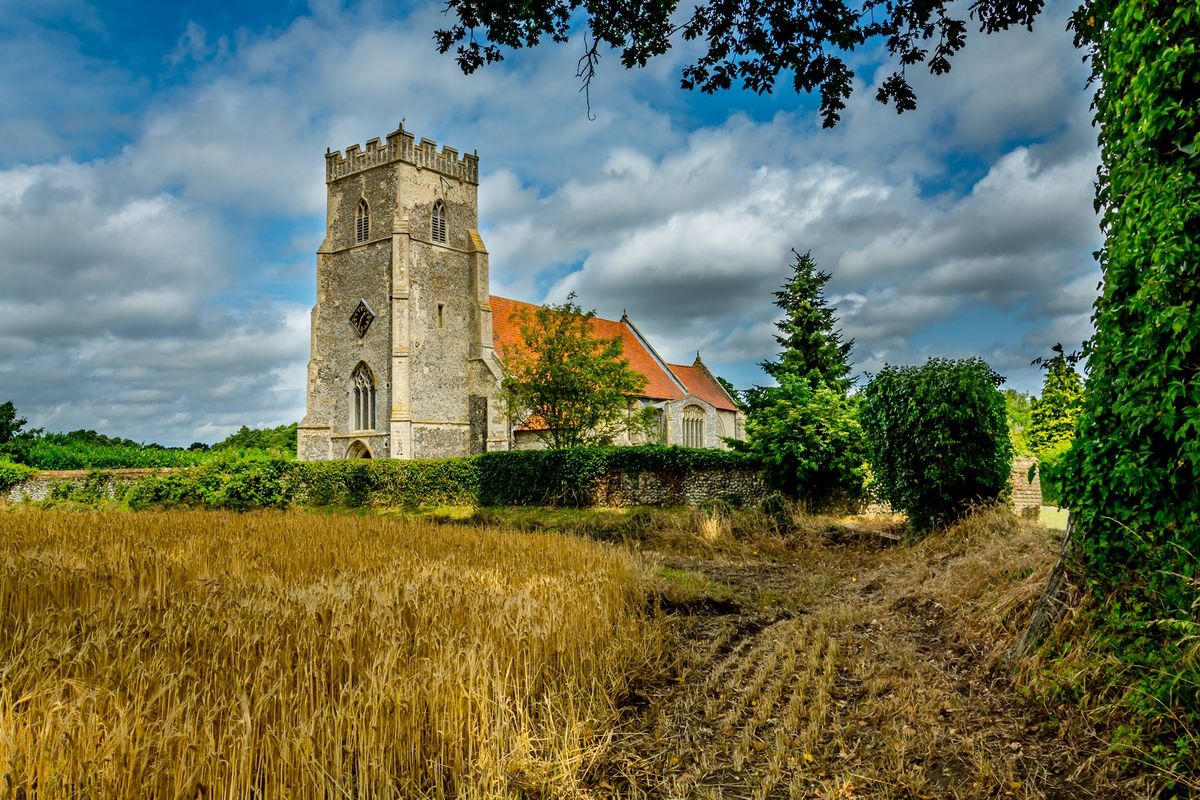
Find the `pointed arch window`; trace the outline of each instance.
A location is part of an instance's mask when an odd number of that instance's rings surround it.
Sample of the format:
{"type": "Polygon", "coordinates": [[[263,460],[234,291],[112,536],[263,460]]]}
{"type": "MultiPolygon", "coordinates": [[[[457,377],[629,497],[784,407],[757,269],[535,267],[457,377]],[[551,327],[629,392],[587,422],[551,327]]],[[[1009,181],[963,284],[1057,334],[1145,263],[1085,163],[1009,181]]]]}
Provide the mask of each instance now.
{"type": "Polygon", "coordinates": [[[444,244],[447,242],[447,231],[446,210],[444,204],[439,200],[434,205],[431,216],[431,238],[433,242],[444,244]]]}
{"type": "Polygon", "coordinates": [[[368,240],[370,232],[370,218],[369,207],[365,198],[360,199],[357,209],[356,216],[355,239],[356,243],[362,243],[368,240]]]}
{"type": "Polygon", "coordinates": [[[373,373],[365,363],[360,362],[351,375],[351,421],[353,430],[375,430],[376,406],[376,389],[373,373]]]}

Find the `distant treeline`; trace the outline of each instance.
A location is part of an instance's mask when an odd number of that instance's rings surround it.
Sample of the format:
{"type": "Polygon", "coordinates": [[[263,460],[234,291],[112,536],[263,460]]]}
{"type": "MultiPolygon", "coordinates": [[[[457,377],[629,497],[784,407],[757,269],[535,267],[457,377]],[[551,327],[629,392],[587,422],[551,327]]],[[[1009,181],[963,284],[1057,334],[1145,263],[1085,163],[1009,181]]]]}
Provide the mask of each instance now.
{"type": "Polygon", "coordinates": [[[0,435],[0,460],[7,460],[42,470],[141,468],[197,466],[218,458],[253,456],[268,456],[276,458],[295,458],[297,423],[256,430],[245,426],[225,439],[212,445],[196,441],[187,448],[170,447],[155,443],[141,443],[128,439],[108,436],[93,430],[77,430],[65,433],[46,433],[40,429],[22,430],[25,420],[16,418],[15,411],[8,416],[7,435],[0,435]]]}

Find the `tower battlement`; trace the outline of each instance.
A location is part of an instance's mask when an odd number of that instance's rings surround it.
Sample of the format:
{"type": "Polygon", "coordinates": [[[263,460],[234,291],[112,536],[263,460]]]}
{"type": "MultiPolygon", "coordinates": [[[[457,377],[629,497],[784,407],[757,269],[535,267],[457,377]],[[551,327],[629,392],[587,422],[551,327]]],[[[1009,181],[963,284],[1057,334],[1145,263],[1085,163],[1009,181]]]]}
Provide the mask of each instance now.
{"type": "Polygon", "coordinates": [[[436,141],[423,138],[417,143],[412,133],[404,130],[402,123],[397,130],[387,135],[385,142],[375,138],[368,140],[364,149],[357,144],[349,146],[344,154],[340,151],[326,151],[326,182],[328,183],[373,167],[397,161],[403,161],[419,167],[436,171],[453,178],[478,185],[478,157],[473,154],[465,154],[460,158],[457,149],[445,146],[438,153],[436,141]]]}

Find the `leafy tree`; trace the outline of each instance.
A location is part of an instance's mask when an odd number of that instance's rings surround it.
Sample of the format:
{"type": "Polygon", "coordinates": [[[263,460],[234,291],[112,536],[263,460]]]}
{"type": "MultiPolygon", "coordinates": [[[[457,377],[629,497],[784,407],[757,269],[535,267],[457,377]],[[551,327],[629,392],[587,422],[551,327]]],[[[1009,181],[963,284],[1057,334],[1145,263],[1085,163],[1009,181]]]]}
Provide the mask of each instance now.
{"type": "Polygon", "coordinates": [[[762,363],[763,368],[778,382],[776,386],[756,387],[744,392],[747,405],[747,441],[734,446],[761,461],[768,484],[788,496],[802,498],[817,508],[862,499],[866,453],[853,401],[846,395],[850,386],[848,356],[853,343],[841,341],[834,309],[827,304],[822,291],[830,276],[818,269],[809,252],[801,256],[796,251],[791,277],[775,295],[775,304],[784,314],[776,324],[779,359],[762,363]]]}
{"type": "Polygon", "coordinates": [[[1012,458],[1004,399],[998,388],[1004,379],[979,358],[963,360],[931,359],[923,366],[887,366],[863,388],[860,420],[867,439],[871,467],[880,496],[896,509],[906,513],[915,532],[921,533],[957,520],[976,503],[992,501],[1002,496],[1008,487],[1012,458]]]}
{"type": "MultiPolygon", "coordinates": [[[[601,45],[620,50],[623,67],[645,66],[649,60],[670,50],[676,33],[686,40],[706,40],[706,49],[682,70],[681,87],[710,93],[730,88],[736,82],[757,93],[771,92],[780,73],[789,74],[796,92],[819,91],[824,126],[834,126],[852,90],[853,73],[841,55],[866,47],[877,38],[900,66],[885,80],[875,95],[880,102],[893,103],[899,112],[915,108],[915,95],[904,73],[910,65],[925,63],[934,75],[949,72],[951,59],[966,43],[967,21],[949,0],[824,0],[818,3],[797,3],[790,0],[745,0],[739,3],[711,0],[698,4],[690,16],[678,23],[676,0],[532,0],[515,4],[507,0],[446,0],[445,9],[456,17],[453,24],[434,33],[438,48],[443,54],[455,48],[458,65],[468,75],[486,64],[504,59],[504,49],[536,46],[544,37],[566,43],[579,16],[586,20],[585,46],[578,73],[587,88],[595,74],[601,45]]],[[[975,0],[968,8],[980,30],[990,33],[1017,25],[1031,28],[1044,0],[975,0]]]]}
{"type": "Polygon", "coordinates": [[[12,401],[7,401],[0,405],[0,445],[9,443],[19,434],[27,423],[27,419],[17,417],[17,409],[12,401]]]}
{"type": "Polygon", "coordinates": [[[858,421],[854,399],[837,389],[821,384],[814,387],[806,380],[785,375],[780,385],[756,389],[754,403],[747,415],[747,441],[735,443],[735,449],[754,457],[762,466],[767,483],[787,496],[803,499],[814,509],[841,506],[863,499],[866,473],[867,452],[862,430],[858,421]]]}
{"type": "MultiPolygon", "coordinates": [[[[228,450],[261,450],[285,453],[295,456],[297,449],[297,433],[298,423],[291,423],[270,428],[252,429],[244,425],[237,431],[211,447],[213,451],[228,450]]],[[[197,449],[194,445],[188,449],[197,449]]]]}
{"type": "Polygon", "coordinates": [[[573,292],[563,304],[518,309],[512,317],[521,334],[520,346],[505,351],[501,401],[512,419],[532,430],[548,446],[554,449],[611,443],[614,437],[623,432],[644,432],[657,422],[654,408],[632,410],[632,397],[645,386],[646,378],[631,369],[623,354],[621,338],[598,338],[593,333],[594,310],[585,312],[575,303],[573,292]]]}
{"type": "Polygon", "coordinates": [[[1005,389],[1003,392],[1010,437],[1014,450],[1014,454],[1020,456],[1027,456],[1032,454],[1028,441],[1028,436],[1032,410],[1032,400],[1031,396],[1013,389],[1005,389]]]}
{"type": "Polygon", "coordinates": [[[780,380],[785,376],[806,381],[814,388],[823,385],[845,392],[852,384],[848,359],[854,341],[843,342],[836,324],[835,310],[827,305],[823,293],[831,275],[818,269],[810,251],[802,255],[793,250],[795,261],[792,267],[792,275],[782,288],[774,293],[776,306],[783,311],[784,316],[776,325],[778,333],[775,338],[781,349],[778,360],[763,362],[761,367],[773,378],[780,380]]]}
{"type": "Polygon", "coordinates": [[[1048,359],[1034,361],[1046,369],[1041,396],[1032,402],[1028,442],[1034,453],[1041,454],[1068,444],[1074,439],[1077,421],[1082,410],[1084,390],[1082,379],[1074,366],[1076,357],[1065,355],[1061,344],[1056,344],[1053,348],[1055,355],[1048,359]]]}

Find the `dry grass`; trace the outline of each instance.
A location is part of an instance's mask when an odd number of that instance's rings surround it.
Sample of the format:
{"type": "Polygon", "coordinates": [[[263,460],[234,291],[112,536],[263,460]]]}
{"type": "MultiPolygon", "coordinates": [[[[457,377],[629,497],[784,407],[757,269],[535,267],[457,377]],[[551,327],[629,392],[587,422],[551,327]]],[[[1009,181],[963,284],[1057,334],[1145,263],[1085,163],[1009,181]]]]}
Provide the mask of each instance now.
{"type": "MultiPolygon", "coordinates": [[[[895,520],[798,518],[787,535],[788,558],[738,559],[775,546],[750,537],[709,558],[663,556],[687,574],[670,574],[677,590],[732,597],[741,610],[714,616],[712,604],[695,604],[700,614],[676,619],[683,651],[676,683],[656,693],[641,720],[619,742],[610,772],[615,793],[632,798],[830,798],[875,798],[879,800],[1026,798],[1141,798],[1154,796],[1154,780],[1128,771],[1094,736],[1079,735],[1059,716],[1024,698],[996,658],[1021,631],[1056,556],[1060,534],[1020,520],[1005,510],[987,509],[915,545],[882,546],[878,533],[890,531],[895,520]]],[[[703,518],[694,518],[693,539],[705,541],[703,518]]]]}
{"type": "Polygon", "coordinates": [[[644,568],[626,552],[556,535],[515,535],[494,530],[441,527],[423,521],[293,514],[150,513],[137,515],[23,512],[0,514],[0,796],[117,798],[274,797],[303,798],[575,796],[619,715],[618,703],[632,680],[660,667],[661,629],[644,615],[644,568]]]}

